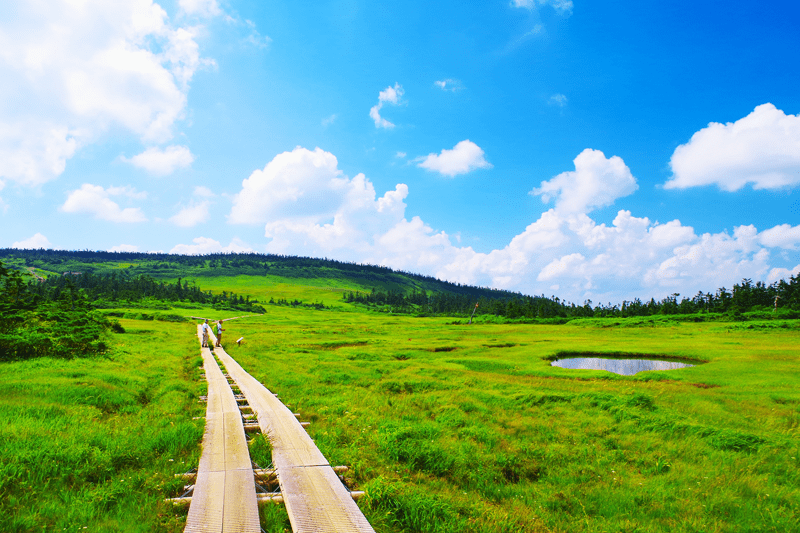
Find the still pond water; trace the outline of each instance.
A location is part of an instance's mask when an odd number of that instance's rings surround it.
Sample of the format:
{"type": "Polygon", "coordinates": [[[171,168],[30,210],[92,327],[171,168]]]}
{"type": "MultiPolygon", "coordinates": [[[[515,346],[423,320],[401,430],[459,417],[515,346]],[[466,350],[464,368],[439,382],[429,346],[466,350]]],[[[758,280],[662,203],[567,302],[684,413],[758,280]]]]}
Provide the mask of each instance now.
{"type": "Polygon", "coordinates": [[[583,369],[604,370],[622,375],[633,375],[640,372],[657,370],[659,371],[670,370],[695,366],[695,365],[673,360],[659,359],[643,359],[621,358],[593,357],[569,357],[567,358],[562,358],[552,362],[552,366],[560,367],[570,369],[583,369]]]}

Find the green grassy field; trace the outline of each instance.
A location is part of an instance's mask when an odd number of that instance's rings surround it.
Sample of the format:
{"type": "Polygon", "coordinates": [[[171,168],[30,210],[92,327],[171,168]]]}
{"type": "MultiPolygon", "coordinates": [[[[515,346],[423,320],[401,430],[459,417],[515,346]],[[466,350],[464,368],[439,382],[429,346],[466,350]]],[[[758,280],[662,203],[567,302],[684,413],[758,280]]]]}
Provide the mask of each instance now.
{"type": "Polygon", "coordinates": [[[353,307],[342,301],[342,293],[346,290],[368,290],[361,286],[353,283],[346,283],[337,280],[328,284],[328,280],[321,279],[291,280],[269,276],[260,276],[254,279],[252,276],[241,275],[237,276],[224,276],[204,278],[188,278],[195,281],[205,290],[209,290],[220,294],[223,290],[232,291],[239,295],[248,296],[262,303],[267,303],[271,299],[277,300],[282,299],[298,299],[306,303],[321,302],[327,307],[336,306],[343,309],[353,307]]]}
{"type": "Polygon", "coordinates": [[[2,531],[60,531],[67,530],[114,531],[182,531],[182,519],[164,500],[165,495],[179,491],[184,482],[172,475],[189,469],[199,460],[198,442],[202,435],[202,421],[191,420],[204,412],[197,400],[204,386],[199,379],[200,356],[185,324],[122,320],[127,333],[113,335],[114,350],[105,358],[64,360],[47,358],[1,364],[0,371],[0,510],[2,531]]]}
{"type": "MultiPolygon", "coordinates": [[[[610,531],[797,531],[800,520],[800,359],[798,322],[668,324],[658,327],[625,327],[598,320],[555,326],[533,325],[453,324],[454,320],[365,313],[339,301],[340,293],[324,286],[242,278],[201,280],[204,289],[229,290],[263,300],[282,297],[335,305],[335,311],[267,306],[267,313],[226,323],[227,352],[311,423],[308,430],[331,463],[349,465],[348,484],[367,493],[360,505],[377,531],[610,531]],[[623,377],[604,372],[551,368],[548,358],[562,351],[655,353],[708,361],[693,368],[623,377]],[[244,336],[241,348],[231,341],[244,336]]],[[[178,494],[183,483],[172,475],[196,466],[202,429],[199,380],[199,352],[192,322],[120,319],[127,332],[112,335],[113,352],[106,358],[3,363],[0,374],[0,513],[5,531],[181,531],[185,514],[162,501],[178,494]]],[[[289,528],[281,507],[263,508],[263,527],[270,532],[289,528]]],[[[242,314],[195,308],[169,310],[177,315],[225,318],[242,314]]],[[[254,441],[253,454],[264,455],[264,442],[254,441]]]]}
{"type": "Polygon", "coordinates": [[[351,483],[369,494],[362,507],[379,531],[786,531],[796,529],[800,515],[800,458],[797,330],[742,330],[735,324],[691,325],[657,328],[554,326],[448,325],[446,320],[295,310],[229,323],[229,339],[245,336],[246,344],[228,352],[312,423],[309,431],[331,462],[352,465],[351,483]],[[549,366],[548,356],[569,350],[668,354],[709,361],[694,368],[624,377],[600,371],[572,371],[549,366]]]}

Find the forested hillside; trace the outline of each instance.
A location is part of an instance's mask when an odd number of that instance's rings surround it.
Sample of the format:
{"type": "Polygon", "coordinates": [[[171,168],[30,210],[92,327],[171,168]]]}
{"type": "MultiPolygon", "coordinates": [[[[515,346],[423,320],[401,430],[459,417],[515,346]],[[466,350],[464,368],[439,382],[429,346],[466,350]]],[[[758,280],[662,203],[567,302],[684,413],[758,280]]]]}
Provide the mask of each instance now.
{"type": "Polygon", "coordinates": [[[473,298],[506,299],[522,296],[518,293],[451,283],[428,276],[393,270],[386,267],[324,259],[252,253],[240,254],[212,254],[200,256],[190,256],[184,255],[89,251],[34,250],[0,249],[0,259],[10,266],[46,277],[50,274],[78,273],[107,274],[115,273],[126,276],[147,275],[157,279],[194,278],[243,275],[266,276],[296,280],[325,280],[328,284],[339,282],[344,286],[350,286],[399,292],[403,294],[419,291],[438,292],[469,296],[473,298]]]}
{"type": "Polygon", "coordinates": [[[264,312],[264,308],[251,300],[249,296],[243,297],[229,291],[214,294],[210,291],[204,291],[195,283],[190,283],[179,278],[173,283],[157,280],[146,274],[133,275],[126,273],[94,274],[90,272],[79,272],[55,276],[51,276],[45,279],[30,283],[29,289],[31,293],[48,300],[58,300],[63,291],[77,289],[91,300],[94,307],[99,308],[117,307],[122,302],[130,303],[152,300],[174,303],[184,302],[206,304],[219,309],[233,309],[249,312],[264,312]]]}
{"type": "MultiPolygon", "coordinates": [[[[226,291],[215,294],[200,289],[197,283],[185,281],[212,277],[246,275],[299,281],[346,289],[341,300],[347,303],[389,312],[428,315],[496,317],[513,320],[561,320],[579,318],[670,316],[693,316],[695,320],[716,319],[742,319],[754,314],[759,318],[800,318],[800,274],[771,284],[744,279],[730,289],[723,287],[689,296],[674,294],[664,298],[602,304],[566,302],[555,296],[535,296],[500,290],[456,284],[417,274],[393,270],[385,267],[314,258],[251,253],[243,254],[213,254],[201,256],[113,252],[1,249],[0,258],[8,266],[40,278],[31,284],[31,292],[54,299],[69,281],[99,305],[113,306],[114,302],[122,300],[134,302],[149,298],[174,302],[194,302],[258,312],[262,304],[226,291]]],[[[292,303],[279,300],[276,304],[292,303]]]]}
{"type": "Polygon", "coordinates": [[[758,313],[760,319],[771,314],[783,318],[800,318],[800,276],[793,276],[787,281],[782,280],[770,285],[746,279],[734,285],[731,291],[723,287],[712,293],[700,292],[692,298],[686,297],[678,300],[678,293],[659,300],[644,301],[637,299],[620,303],[594,306],[590,300],[581,305],[562,301],[558,297],[530,296],[507,294],[500,298],[473,297],[461,294],[416,292],[405,294],[395,291],[348,292],[343,297],[344,301],[361,304],[372,307],[388,307],[397,312],[410,312],[433,315],[440,314],[469,315],[474,311],[475,316],[490,315],[512,319],[561,318],[643,317],[657,315],[702,315],[724,315],[717,318],[742,319],[745,313],[758,313]]]}

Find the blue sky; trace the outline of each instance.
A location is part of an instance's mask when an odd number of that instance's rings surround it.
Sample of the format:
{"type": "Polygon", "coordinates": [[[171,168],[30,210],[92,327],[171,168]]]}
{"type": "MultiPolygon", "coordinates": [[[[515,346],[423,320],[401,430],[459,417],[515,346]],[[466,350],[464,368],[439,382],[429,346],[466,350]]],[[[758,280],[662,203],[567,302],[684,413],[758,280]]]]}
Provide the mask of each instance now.
{"type": "Polygon", "coordinates": [[[711,291],[746,278],[770,282],[800,272],[800,33],[795,30],[800,8],[795,1],[757,5],[694,1],[605,3],[561,0],[508,0],[480,2],[257,2],[214,0],[103,2],[52,1],[0,6],[0,246],[194,253],[250,251],[326,257],[388,266],[460,282],[595,303],[711,291]]]}

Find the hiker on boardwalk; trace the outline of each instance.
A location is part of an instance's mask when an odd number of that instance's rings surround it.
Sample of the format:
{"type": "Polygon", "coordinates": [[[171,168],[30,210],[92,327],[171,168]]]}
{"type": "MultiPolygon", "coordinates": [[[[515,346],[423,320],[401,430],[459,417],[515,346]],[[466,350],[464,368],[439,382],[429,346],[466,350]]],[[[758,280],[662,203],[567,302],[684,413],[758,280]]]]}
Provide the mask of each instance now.
{"type": "Polygon", "coordinates": [[[217,324],[216,327],[216,338],[217,336],[216,345],[217,347],[221,347],[221,340],[223,331],[222,324],[223,320],[220,319],[217,324]]]}
{"type": "Polygon", "coordinates": [[[204,319],[206,320],[202,326],[202,347],[208,347],[209,335],[211,327],[210,327],[208,323],[208,319],[204,319]]]}

